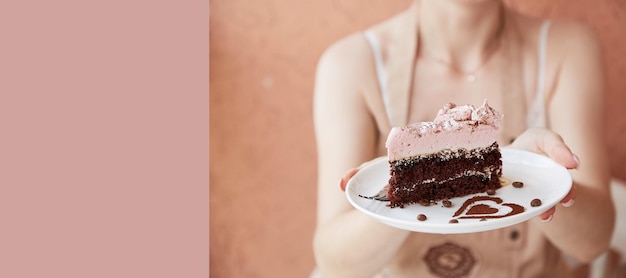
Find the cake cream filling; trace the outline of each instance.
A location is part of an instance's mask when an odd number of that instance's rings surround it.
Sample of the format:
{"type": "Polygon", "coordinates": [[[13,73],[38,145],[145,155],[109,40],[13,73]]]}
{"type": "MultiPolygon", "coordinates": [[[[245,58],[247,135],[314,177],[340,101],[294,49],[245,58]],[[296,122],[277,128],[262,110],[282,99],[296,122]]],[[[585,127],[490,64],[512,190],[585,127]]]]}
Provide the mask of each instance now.
{"type": "Polygon", "coordinates": [[[410,184],[412,185],[402,188],[394,188],[394,194],[402,190],[405,191],[414,191],[417,186],[434,183],[438,184],[442,184],[453,180],[465,177],[474,176],[479,176],[485,179],[492,179],[494,172],[498,170],[498,167],[493,165],[483,169],[483,171],[467,170],[452,176],[446,179],[441,179],[437,180],[436,178],[427,179],[422,181],[418,183],[410,184]]]}
{"type": "Polygon", "coordinates": [[[477,148],[468,150],[466,149],[446,149],[442,150],[437,153],[433,154],[424,154],[413,157],[407,158],[402,159],[391,162],[394,166],[399,165],[403,165],[412,164],[411,161],[417,161],[430,158],[435,157],[443,161],[447,161],[451,159],[461,158],[470,159],[484,159],[484,154],[492,152],[499,147],[495,142],[487,147],[477,148]]]}

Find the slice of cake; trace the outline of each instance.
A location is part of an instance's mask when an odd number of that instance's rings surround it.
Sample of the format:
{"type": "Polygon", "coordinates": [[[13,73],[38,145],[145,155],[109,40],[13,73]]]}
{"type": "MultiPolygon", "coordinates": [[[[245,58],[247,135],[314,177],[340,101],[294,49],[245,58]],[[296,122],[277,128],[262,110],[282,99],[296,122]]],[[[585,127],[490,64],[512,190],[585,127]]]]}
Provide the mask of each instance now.
{"type": "Polygon", "coordinates": [[[438,113],[433,122],[423,122],[413,123],[403,127],[393,127],[386,141],[391,176],[389,182],[388,196],[391,207],[402,207],[406,204],[417,203],[423,204],[446,199],[495,190],[500,187],[499,179],[502,174],[501,154],[496,140],[498,131],[502,123],[502,115],[490,107],[485,100],[481,107],[476,108],[471,105],[457,106],[451,103],[444,106],[438,113]]]}

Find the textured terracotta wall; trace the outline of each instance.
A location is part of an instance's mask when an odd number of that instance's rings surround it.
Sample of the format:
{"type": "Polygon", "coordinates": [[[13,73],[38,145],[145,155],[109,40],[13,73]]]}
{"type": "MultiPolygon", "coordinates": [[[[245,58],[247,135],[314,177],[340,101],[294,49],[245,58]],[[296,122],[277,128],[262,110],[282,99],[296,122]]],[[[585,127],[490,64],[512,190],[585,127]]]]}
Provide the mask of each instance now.
{"type": "MultiPolygon", "coordinates": [[[[307,1],[273,0],[252,1],[234,0],[212,0],[210,8],[210,90],[210,255],[211,277],[306,277],[314,265],[311,249],[315,212],[315,175],[316,171],[311,102],[315,64],[322,51],[332,42],[349,33],[366,27],[406,7],[412,1],[360,0],[329,0],[307,1]]],[[[624,1],[562,1],[510,1],[526,12],[544,16],[577,18],[588,22],[598,29],[609,56],[611,100],[608,113],[619,118],[611,122],[611,145],[614,149],[615,171],[625,179],[626,151],[623,142],[626,137],[626,69],[626,61],[620,52],[626,48],[626,21],[624,1]]]]}

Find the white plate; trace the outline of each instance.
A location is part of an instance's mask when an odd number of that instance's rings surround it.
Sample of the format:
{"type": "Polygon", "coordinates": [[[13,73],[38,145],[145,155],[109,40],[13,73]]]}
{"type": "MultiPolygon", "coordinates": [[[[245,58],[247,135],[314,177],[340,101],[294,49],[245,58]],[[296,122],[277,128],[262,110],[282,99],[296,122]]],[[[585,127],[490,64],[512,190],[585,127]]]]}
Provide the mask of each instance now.
{"type": "Polygon", "coordinates": [[[372,200],[360,196],[375,196],[388,182],[389,176],[389,164],[386,157],[379,158],[359,171],[348,183],[345,191],[349,201],[355,208],[381,222],[397,228],[413,231],[428,233],[451,234],[477,232],[501,228],[519,223],[541,214],[562,200],[569,191],[572,185],[572,179],[567,169],[545,156],[525,151],[501,148],[503,165],[503,178],[508,179],[510,183],[497,190],[495,195],[490,197],[498,197],[502,199],[501,205],[491,201],[483,201],[479,202],[484,208],[486,204],[499,212],[494,214],[485,214],[486,219],[464,219],[459,217],[467,214],[471,205],[458,217],[453,216],[462,206],[465,201],[475,196],[489,196],[483,193],[450,199],[452,207],[444,207],[441,201],[429,206],[424,206],[417,204],[407,205],[403,208],[391,208],[387,206],[389,202],[372,200]],[[505,214],[512,209],[508,204],[516,204],[524,207],[524,212],[500,218],[488,218],[497,215],[505,214]],[[533,208],[530,204],[533,199],[540,199],[542,204],[533,208]],[[523,187],[517,189],[510,184],[515,181],[523,182],[523,187]],[[428,218],[424,221],[416,220],[419,214],[423,214],[428,218]],[[452,219],[457,219],[459,223],[448,223],[452,219]]]}

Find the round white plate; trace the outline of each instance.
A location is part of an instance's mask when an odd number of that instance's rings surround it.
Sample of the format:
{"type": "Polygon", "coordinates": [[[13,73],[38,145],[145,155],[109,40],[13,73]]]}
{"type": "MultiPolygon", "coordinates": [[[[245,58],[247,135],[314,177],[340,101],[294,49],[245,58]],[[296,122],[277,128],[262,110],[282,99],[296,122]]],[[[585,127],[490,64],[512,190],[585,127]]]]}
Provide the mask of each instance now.
{"type": "Polygon", "coordinates": [[[451,199],[452,207],[444,207],[441,201],[429,206],[423,206],[419,204],[406,205],[402,208],[390,208],[387,201],[379,201],[365,198],[360,196],[374,196],[388,183],[390,168],[387,157],[381,157],[359,171],[348,183],[345,190],[348,200],[355,208],[381,222],[397,228],[413,231],[428,233],[451,234],[477,232],[501,228],[519,223],[541,214],[562,200],[569,191],[572,185],[572,179],[567,169],[545,156],[530,152],[512,149],[501,148],[503,167],[503,178],[510,180],[508,184],[497,190],[495,195],[489,196],[501,198],[503,202],[481,201],[470,205],[455,217],[454,215],[463,205],[466,200],[476,196],[488,196],[485,192],[451,199]],[[490,206],[483,216],[475,214],[470,215],[480,218],[470,219],[461,218],[468,215],[469,210],[473,205],[478,205],[484,208],[490,206]],[[524,212],[508,216],[500,217],[512,211],[512,203],[524,207],[524,212]],[[535,207],[529,205],[533,199],[540,199],[542,204],[535,207]],[[518,188],[514,187],[510,184],[516,181],[522,182],[524,187],[518,188]],[[422,213],[428,218],[424,221],[420,221],[416,218],[422,213]],[[457,219],[459,223],[448,223],[452,219],[457,219]]]}

